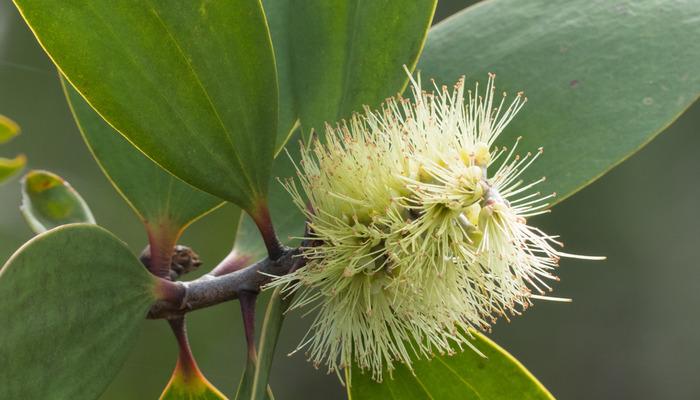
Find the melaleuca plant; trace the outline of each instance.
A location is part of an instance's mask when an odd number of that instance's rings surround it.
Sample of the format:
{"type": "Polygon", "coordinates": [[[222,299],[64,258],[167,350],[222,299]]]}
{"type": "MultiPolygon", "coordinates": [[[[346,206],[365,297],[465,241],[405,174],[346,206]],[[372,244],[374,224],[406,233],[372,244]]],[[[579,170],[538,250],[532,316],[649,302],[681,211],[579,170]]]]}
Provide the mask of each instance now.
{"type": "MultiPolygon", "coordinates": [[[[486,337],[496,320],[513,318],[540,301],[567,301],[556,292],[557,269],[571,258],[603,259],[564,252],[562,238],[539,227],[538,216],[609,170],[679,116],[700,93],[700,74],[693,74],[700,51],[689,51],[700,28],[690,22],[700,9],[681,2],[657,12],[658,0],[631,2],[625,25],[609,9],[596,2],[487,0],[431,27],[436,1],[361,2],[356,0],[294,2],[286,0],[73,2],[14,0],[16,7],[58,70],[59,78],[79,132],[103,172],[139,218],[149,241],[138,255],[100,224],[84,199],[62,176],[36,169],[23,176],[21,212],[37,234],[11,256],[0,272],[0,399],[97,399],[120,370],[145,320],[166,320],[179,349],[171,379],[163,384],[162,399],[285,399],[285,389],[269,379],[279,332],[288,312],[309,315],[308,331],[296,349],[284,349],[329,373],[355,399],[549,399],[554,397],[516,359],[486,337]],[[240,302],[247,353],[243,378],[213,384],[204,377],[189,346],[185,319],[188,313],[230,301],[240,302]],[[186,227],[226,202],[236,205],[240,219],[232,252],[212,268],[194,250],[179,243],[186,227]],[[263,290],[270,293],[262,326],[255,328],[257,298],[263,290]],[[200,278],[189,279],[187,273],[208,268],[200,278]]],[[[0,160],[0,181],[23,168],[25,159],[0,160]]],[[[19,132],[16,124],[0,116],[0,143],[19,132]]]]}

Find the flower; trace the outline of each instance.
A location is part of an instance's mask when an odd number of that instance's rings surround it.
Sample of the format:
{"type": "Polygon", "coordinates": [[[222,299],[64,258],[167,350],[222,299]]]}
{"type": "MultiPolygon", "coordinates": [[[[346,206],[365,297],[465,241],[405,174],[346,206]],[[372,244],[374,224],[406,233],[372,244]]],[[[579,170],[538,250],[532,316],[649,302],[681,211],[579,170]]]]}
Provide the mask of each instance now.
{"type": "Polygon", "coordinates": [[[557,238],[527,224],[527,218],[545,212],[551,195],[542,196],[530,190],[541,180],[525,184],[519,177],[543,152],[518,157],[515,152],[518,143],[510,150],[493,147],[496,139],[527,101],[521,92],[505,107],[506,95],[495,100],[494,74],[490,74],[483,94],[478,87],[465,93],[463,77],[452,89],[435,87],[436,93],[423,91],[419,80],[410,77],[414,101],[399,96],[386,101],[379,111],[366,110],[333,127],[326,125],[326,143],[317,140],[302,149],[302,158],[297,170],[300,186],[291,181],[284,183],[297,206],[306,214],[315,245],[302,249],[308,261],[306,267],[273,280],[270,286],[284,288],[285,293],[296,293],[290,309],[304,309],[317,315],[298,349],[306,349],[309,360],[336,373],[353,363],[379,380],[399,362],[411,366],[411,359],[453,352],[466,346],[475,349],[470,342],[469,328],[488,329],[499,315],[516,314],[530,305],[533,298],[542,298],[561,256],[571,256],[559,251],[557,238]]]}

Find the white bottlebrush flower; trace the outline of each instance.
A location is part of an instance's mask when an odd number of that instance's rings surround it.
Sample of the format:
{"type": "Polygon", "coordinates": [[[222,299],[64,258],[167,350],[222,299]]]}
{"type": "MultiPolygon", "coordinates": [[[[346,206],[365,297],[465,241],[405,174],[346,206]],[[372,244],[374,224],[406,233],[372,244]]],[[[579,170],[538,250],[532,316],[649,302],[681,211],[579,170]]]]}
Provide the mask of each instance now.
{"type": "Polygon", "coordinates": [[[316,141],[303,150],[298,172],[302,191],[292,183],[285,184],[298,207],[305,212],[316,245],[303,249],[308,262],[306,267],[272,281],[271,286],[284,286],[286,293],[296,293],[291,308],[317,312],[315,320],[298,349],[306,349],[309,359],[316,365],[325,364],[331,373],[353,364],[370,372],[377,381],[399,361],[409,366],[412,358],[448,353],[470,346],[468,328],[486,329],[498,316],[518,313],[544,292],[561,255],[557,239],[527,224],[526,218],[544,212],[551,195],[542,196],[529,190],[540,181],[525,183],[518,177],[542,152],[520,158],[514,151],[494,148],[494,141],[526,102],[521,92],[506,106],[506,95],[495,100],[494,75],[490,75],[485,90],[464,91],[464,77],[452,89],[436,87],[436,93],[422,91],[420,82],[411,79],[414,101],[400,97],[389,99],[380,110],[357,115],[335,127],[326,126],[326,143],[316,141]]]}

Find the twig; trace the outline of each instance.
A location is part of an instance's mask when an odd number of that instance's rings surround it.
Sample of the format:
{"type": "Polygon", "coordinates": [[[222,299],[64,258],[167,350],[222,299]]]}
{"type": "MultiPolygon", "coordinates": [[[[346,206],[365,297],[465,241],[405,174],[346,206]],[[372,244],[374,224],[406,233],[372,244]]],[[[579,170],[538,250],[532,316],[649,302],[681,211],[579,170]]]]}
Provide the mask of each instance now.
{"type": "Polygon", "coordinates": [[[170,319],[177,318],[191,311],[208,307],[238,298],[240,293],[244,291],[252,293],[258,293],[261,287],[270,281],[272,276],[282,276],[299,267],[303,264],[300,248],[283,247],[281,256],[272,261],[269,257],[247,267],[222,276],[205,275],[195,280],[187,282],[173,282],[162,280],[161,284],[165,286],[173,286],[165,288],[164,292],[171,293],[166,298],[155,303],[151,308],[148,314],[148,319],[170,319]]]}

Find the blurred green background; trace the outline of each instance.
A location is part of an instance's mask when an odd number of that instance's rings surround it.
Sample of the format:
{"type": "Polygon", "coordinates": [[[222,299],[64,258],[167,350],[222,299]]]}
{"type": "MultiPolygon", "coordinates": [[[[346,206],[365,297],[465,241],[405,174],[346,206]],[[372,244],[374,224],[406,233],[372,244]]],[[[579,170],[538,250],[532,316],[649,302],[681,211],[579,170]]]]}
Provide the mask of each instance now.
{"type": "MultiPolygon", "coordinates": [[[[555,208],[553,213],[535,222],[547,231],[561,234],[567,244],[567,252],[608,256],[605,262],[562,261],[555,295],[575,299],[571,304],[539,302],[522,317],[498,323],[490,336],[522,361],[559,399],[700,399],[700,342],[698,338],[700,323],[694,316],[700,301],[700,264],[697,253],[700,248],[700,156],[700,106],[696,105],[648,146],[606,176],[555,208]]],[[[0,112],[16,120],[23,127],[23,135],[0,149],[3,156],[26,152],[31,167],[48,169],[68,179],[90,204],[99,223],[126,241],[136,253],[141,251],[147,240],[136,217],[103,176],[84,145],[68,111],[54,69],[9,1],[0,2],[0,112]]],[[[189,323],[193,349],[206,376],[225,393],[232,394],[242,372],[244,345],[237,302],[190,314],[189,323]]],[[[165,385],[175,363],[176,345],[163,321],[148,321],[132,356],[102,399],[156,399],[165,385]]],[[[292,315],[283,331],[271,383],[279,399],[343,399],[344,391],[334,376],[328,376],[305,362],[302,354],[287,356],[296,346],[310,321],[292,315]]],[[[182,241],[196,249],[206,263],[201,274],[228,253],[234,233],[235,211],[225,206],[193,225],[182,241]]],[[[0,261],[6,260],[32,234],[17,210],[20,200],[19,185],[16,180],[0,187],[0,261]]],[[[470,1],[441,1],[436,21],[466,6],[470,1]]]]}

